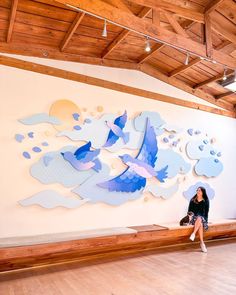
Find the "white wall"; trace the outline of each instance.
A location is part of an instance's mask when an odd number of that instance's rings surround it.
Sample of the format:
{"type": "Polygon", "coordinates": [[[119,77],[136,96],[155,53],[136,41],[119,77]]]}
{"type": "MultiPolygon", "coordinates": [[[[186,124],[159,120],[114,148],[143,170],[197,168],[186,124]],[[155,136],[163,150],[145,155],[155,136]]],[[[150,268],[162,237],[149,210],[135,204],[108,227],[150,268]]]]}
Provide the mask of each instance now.
{"type": "MultiPolygon", "coordinates": [[[[0,226],[0,237],[5,237],[74,231],[79,230],[118,226],[126,226],[158,223],[179,220],[185,212],[188,204],[182,195],[182,191],[198,180],[207,181],[216,191],[216,197],[211,201],[210,219],[236,217],[236,178],[235,174],[236,160],[236,120],[234,119],[147,99],[102,88],[33,73],[11,68],[0,66],[0,86],[1,92],[0,127],[1,152],[0,157],[1,169],[0,226]],[[211,136],[217,138],[217,143],[223,152],[222,161],[224,165],[224,169],[221,175],[215,178],[207,179],[200,177],[196,178],[191,172],[188,173],[186,181],[180,184],[180,190],[171,198],[167,200],[150,197],[147,203],[143,198],[114,207],[103,204],[86,204],[79,208],[70,210],[62,208],[48,210],[37,206],[27,207],[22,207],[16,202],[45,189],[53,189],[66,195],[70,195],[68,190],[57,184],[43,185],[29,175],[29,168],[41,155],[35,155],[32,161],[24,160],[21,155],[22,151],[20,144],[14,140],[15,133],[23,133],[29,131],[32,127],[20,125],[17,119],[39,112],[47,112],[54,101],[60,99],[68,99],[96,114],[96,106],[103,105],[105,113],[127,110],[130,115],[145,110],[154,110],[159,112],[165,121],[186,129],[190,127],[203,130],[211,136]]],[[[28,58],[34,61],[106,79],[184,99],[210,105],[200,99],[141,73],[133,71],[112,69],[102,67],[28,58]]],[[[56,129],[43,123],[36,129],[43,140],[45,131],[49,130],[51,134],[48,139],[50,143],[50,150],[56,150],[71,142],[65,138],[55,138],[56,129]]]]}

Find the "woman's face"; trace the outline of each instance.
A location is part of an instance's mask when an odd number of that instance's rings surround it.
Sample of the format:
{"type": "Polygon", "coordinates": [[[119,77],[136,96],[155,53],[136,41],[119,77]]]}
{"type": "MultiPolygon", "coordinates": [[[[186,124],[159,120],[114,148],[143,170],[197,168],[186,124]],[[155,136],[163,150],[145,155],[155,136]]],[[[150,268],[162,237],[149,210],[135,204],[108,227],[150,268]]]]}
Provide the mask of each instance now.
{"type": "Polygon", "coordinates": [[[197,191],[197,195],[198,197],[202,197],[203,194],[201,188],[198,188],[197,191]]]}

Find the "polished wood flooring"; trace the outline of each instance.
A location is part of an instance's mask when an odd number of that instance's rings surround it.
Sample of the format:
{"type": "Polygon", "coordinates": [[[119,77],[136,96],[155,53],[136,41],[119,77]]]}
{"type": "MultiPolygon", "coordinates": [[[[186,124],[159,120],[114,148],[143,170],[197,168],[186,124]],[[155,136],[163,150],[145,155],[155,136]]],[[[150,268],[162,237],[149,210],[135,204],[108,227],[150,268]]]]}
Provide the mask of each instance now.
{"type": "Polygon", "coordinates": [[[160,295],[190,295],[194,294],[209,295],[231,295],[236,294],[236,239],[214,242],[207,243],[208,253],[201,253],[197,245],[191,245],[181,246],[175,249],[166,248],[150,254],[92,265],[79,266],[78,262],[30,269],[5,273],[0,273],[0,294],[3,295],[160,295]]]}

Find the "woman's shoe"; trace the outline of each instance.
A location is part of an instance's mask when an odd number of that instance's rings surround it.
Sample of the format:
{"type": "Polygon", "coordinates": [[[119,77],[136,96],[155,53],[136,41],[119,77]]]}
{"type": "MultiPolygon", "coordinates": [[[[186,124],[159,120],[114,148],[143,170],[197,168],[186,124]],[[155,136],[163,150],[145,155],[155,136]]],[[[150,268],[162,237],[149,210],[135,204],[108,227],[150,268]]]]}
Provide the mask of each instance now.
{"type": "Polygon", "coordinates": [[[195,235],[196,234],[192,233],[189,238],[192,242],[193,241],[195,240],[195,235]]]}
{"type": "Polygon", "coordinates": [[[202,241],[200,244],[201,250],[202,252],[207,253],[207,249],[204,243],[202,241]]]}

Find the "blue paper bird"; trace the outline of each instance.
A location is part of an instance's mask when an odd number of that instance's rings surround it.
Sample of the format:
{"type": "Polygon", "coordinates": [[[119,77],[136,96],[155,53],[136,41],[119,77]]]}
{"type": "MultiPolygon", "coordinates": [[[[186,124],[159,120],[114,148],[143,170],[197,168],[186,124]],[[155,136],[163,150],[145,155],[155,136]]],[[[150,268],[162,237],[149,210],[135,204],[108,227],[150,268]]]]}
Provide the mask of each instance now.
{"type": "Polygon", "coordinates": [[[134,192],[141,189],[146,186],[146,178],[156,177],[159,181],[163,182],[167,177],[167,173],[168,165],[159,171],[155,171],[154,168],[157,157],[158,150],[156,136],[153,126],[150,126],[149,120],[147,120],[146,129],[142,145],[138,154],[135,159],[129,155],[119,156],[128,167],[125,171],[116,177],[112,179],[102,183],[97,184],[97,185],[110,191],[125,192],[134,192]]]}
{"type": "Polygon", "coordinates": [[[73,153],[69,151],[62,153],[61,154],[65,160],[69,162],[76,170],[81,171],[92,169],[98,172],[101,170],[101,163],[99,159],[96,159],[100,152],[100,149],[92,150],[91,149],[91,142],[89,141],[88,143],[84,145],[79,148],[73,153]]]}
{"type": "Polygon", "coordinates": [[[127,113],[125,110],[124,114],[118,117],[114,120],[114,123],[106,121],[105,122],[110,129],[106,142],[103,147],[109,147],[115,144],[119,138],[122,138],[125,144],[129,141],[129,132],[123,132],[123,128],[124,128],[127,121],[127,113]]]}

